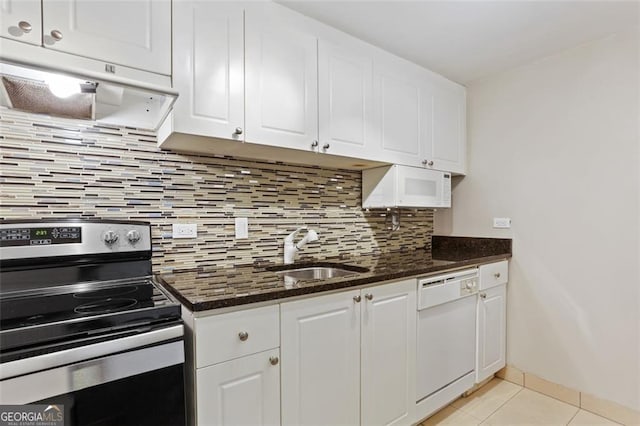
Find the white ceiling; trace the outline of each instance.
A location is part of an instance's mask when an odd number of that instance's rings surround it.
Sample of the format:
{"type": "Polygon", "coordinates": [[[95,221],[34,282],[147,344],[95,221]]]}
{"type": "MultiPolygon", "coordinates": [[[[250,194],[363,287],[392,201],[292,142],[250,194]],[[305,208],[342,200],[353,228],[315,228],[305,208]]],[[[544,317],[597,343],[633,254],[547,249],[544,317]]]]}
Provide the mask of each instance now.
{"type": "Polygon", "coordinates": [[[522,65],[571,47],[637,26],[640,21],[640,0],[617,1],[512,1],[461,1],[393,0],[379,1],[343,0],[277,0],[282,4],[441,74],[463,84],[496,72],[522,65]]]}

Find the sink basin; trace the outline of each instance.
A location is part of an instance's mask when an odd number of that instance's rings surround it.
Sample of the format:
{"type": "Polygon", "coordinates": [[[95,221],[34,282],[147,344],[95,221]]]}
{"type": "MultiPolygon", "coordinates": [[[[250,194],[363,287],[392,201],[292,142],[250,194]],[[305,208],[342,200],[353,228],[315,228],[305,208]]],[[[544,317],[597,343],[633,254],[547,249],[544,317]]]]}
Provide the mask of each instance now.
{"type": "Polygon", "coordinates": [[[310,280],[326,279],[356,274],[359,272],[350,271],[342,269],[330,267],[311,267],[307,268],[304,268],[286,271],[282,271],[275,273],[282,276],[286,276],[297,279],[310,280]]]}
{"type": "Polygon", "coordinates": [[[369,270],[366,268],[350,265],[334,264],[324,264],[320,265],[308,264],[306,265],[291,265],[272,267],[267,269],[275,272],[277,275],[296,280],[319,280],[360,274],[369,270]]]}

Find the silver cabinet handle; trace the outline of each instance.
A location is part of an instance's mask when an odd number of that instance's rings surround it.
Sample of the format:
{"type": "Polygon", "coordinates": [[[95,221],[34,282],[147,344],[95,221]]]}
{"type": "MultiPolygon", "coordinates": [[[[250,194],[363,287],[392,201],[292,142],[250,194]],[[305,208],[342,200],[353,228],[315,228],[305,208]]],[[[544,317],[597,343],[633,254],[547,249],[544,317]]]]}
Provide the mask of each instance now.
{"type": "Polygon", "coordinates": [[[246,332],[243,331],[238,334],[239,338],[241,341],[245,341],[247,340],[249,336],[247,332],[246,332]]]}
{"type": "Polygon", "coordinates": [[[314,148],[316,148],[318,145],[319,144],[317,140],[315,140],[311,143],[311,147],[314,148]]]}
{"type": "Polygon", "coordinates": [[[433,166],[434,162],[431,160],[426,160],[426,159],[422,161],[422,164],[425,165],[429,166],[433,166]]]}
{"type": "Polygon", "coordinates": [[[361,302],[361,296],[359,295],[355,296],[354,295],[353,299],[355,303],[357,303],[361,302]]]}
{"type": "Polygon", "coordinates": [[[373,295],[371,294],[367,294],[366,293],[365,298],[370,301],[373,299],[373,295]]]}
{"type": "Polygon", "coordinates": [[[50,33],[51,37],[57,41],[59,41],[63,39],[63,34],[58,30],[52,30],[50,33]]]}
{"type": "Polygon", "coordinates": [[[484,293],[480,293],[480,298],[485,299],[486,299],[487,295],[487,294],[483,292],[484,293]]]}
{"type": "Polygon", "coordinates": [[[243,129],[240,127],[236,127],[234,131],[234,134],[237,135],[241,135],[243,133],[243,129]]]}
{"type": "Polygon", "coordinates": [[[329,143],[325,143],[327,144],[324,144],[322,148],[324,149],[322,150],[326,150],[330,148],[330,144],[329,143]]]}
{"type": "Polygon", "coordinates": [[[279,362],[279,358],[274,356],[273,356],[269,358],[269,360],[270,364],[274,366],[278,364],[279,362]]]}
{"type": "Polygon", "coordinates": [[[29,33],[32,31],[32,27],[30,23],[26,21],[21,21],[18,23],[18,27],[25,33],[29,33]]]}
{"type": "Polygon", "coordinates": [[[494,273],[494,277],[497,279],[498,277],[499,279],[501,275],[498,271],[497,273],[494,273]]]}

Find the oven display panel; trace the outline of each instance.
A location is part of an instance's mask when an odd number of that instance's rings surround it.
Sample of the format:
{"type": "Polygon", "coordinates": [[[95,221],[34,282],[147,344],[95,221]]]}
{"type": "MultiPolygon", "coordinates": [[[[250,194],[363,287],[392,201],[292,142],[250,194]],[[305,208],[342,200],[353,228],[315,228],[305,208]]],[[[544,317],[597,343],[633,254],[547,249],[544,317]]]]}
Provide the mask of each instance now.
{"type": "Polygon", "coordinates": [[[75,227],[50,227],[28,228],[10,228],[0,229],[0,247],[17,246],[49,245],[78,243],[82,243],[81,227],[75,227]]]}

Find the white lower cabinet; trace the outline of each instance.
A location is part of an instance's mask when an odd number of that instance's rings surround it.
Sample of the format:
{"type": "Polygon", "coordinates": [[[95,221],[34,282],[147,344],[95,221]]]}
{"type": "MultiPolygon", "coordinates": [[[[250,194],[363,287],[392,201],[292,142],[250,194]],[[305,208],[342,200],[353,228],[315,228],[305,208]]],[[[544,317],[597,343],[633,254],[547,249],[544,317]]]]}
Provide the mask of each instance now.
{"type": "MultiPolygon", "coordinates": [[[[187,335],[187,369],[193,372],[188,377],[192,424],[205,425],[367,425],[412,425],[416,420],[417,323],[417,283],[415,278],[354,290],[350,290],[267,306],[208,316],[186,317],[187,335]]],[[[505,365],[507,261],[479,266],[480,282],[477,300],[476,365],[476,383],[486,379],[505,365]]],[[[470,387],[474,376],[470,373],[470,387]]]]}
{"type": "Polygon", "coordinates": [[[281,304],[282,396],[282,425],[359,425],[360,359],[360,315],[361,303],[356,302],[357,298],[361,298],[359,290],[316,297],[281,304]]]}
{"type": "Polygon", "coordinates": [[[190,424],[223,426],[264,425],[280,425],[280,400],[279,315],[278,304],[216,315],[184,319],[189,330],[188,334],[193,336],[192,347],[188,347],[186,352],[194,356],[187,361],[188,374],[193,374],[193,383],[187,382],[191,388],[186,390],[190,398],[190,424]]]}
{"type": "Polygon", "coordinates": [[[503,284],[480,292],[478,299],[477,324],[477,351],[476,374],[476,382],[478,383],[489,377],[506,365],[506,284],[503,284]]]}
{"type": "Polygon", "coordinates": [[[508,274],[508,261],[479,266],[479,272],[480,278],[477,311],[477,323],[476,382],[478,383],[488,378],[506,365],[506,301],[508,274]]]}
{"type": "Polygon", "coordinates": [[[414,422],[416,378],[416,279],[386,285],[362,290],[363,295],[361,339],[361,425],[408,425],[414,422]]]}
{"type": "Polygon", "coordinates": [[[405,280],[395,283],[281,304],[282,400],[282,425],[410,425],[414,420],[416,331],[416,280],[405,280]]]}
{"type": "Polygon", "coordinates": [[[197,370],[197,416],[199,425],[250,425],[257,426],[280,425],[280,380],[279,353],[278,349],[271,350],[232,360],[197,370]]]}

